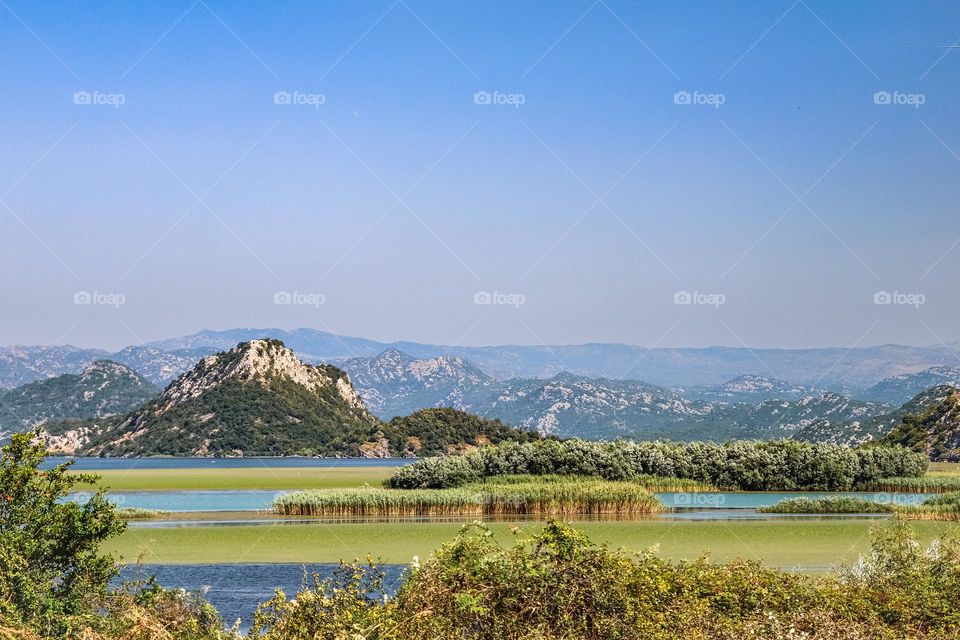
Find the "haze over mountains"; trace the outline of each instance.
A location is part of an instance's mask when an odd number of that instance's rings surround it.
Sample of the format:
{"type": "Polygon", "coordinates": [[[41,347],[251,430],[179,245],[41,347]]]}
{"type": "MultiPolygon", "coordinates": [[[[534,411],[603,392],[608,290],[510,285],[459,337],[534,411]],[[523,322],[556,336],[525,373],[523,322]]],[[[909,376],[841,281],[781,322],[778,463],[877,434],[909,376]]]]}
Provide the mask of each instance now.
{"type": "Polygon", "coordinates": [[[562,372],[596,378],[602,377],[617,380],[641,380],[663,387],[688,387],[722,384],[740,376],[755,375],[836,390],[867,388],[886,378],[960,363],[957,345],[911,346],[887,345],[870,347],[809,349],[755,349],[728,347],[692,348],[647,348],[618,344],[591,344],[567,346],[533,346],[511,345],[479,347],[459,347],[406,342],[386,343],[309,329],[288,331],[276,329],[236,329],[220,331],[208,331],[127,348],[113,354],[100,350],[58,346],[0,347],[0,387],[10,388],[59,373],[78,373],[86,363],[107,357],[135,369],[156,384],[164,384],[193,365],[198,358],[234,347],[237,343],[266,337],[281,340],[307,363],[338,362],[353,358],[376,356],[392,348],[419,359],[441,356],[460,357],[496,379],[523,378],[547,378],[562,372]]]}
{"type": "MultiPolygon", "coordinates": [[[[542,371],[549,375],[502,378],[460,354],[440,353],[444,348],[404,342],[412,352],[433,352],[421,357],[392,345],[374,354],[380,343],[304,329],[292,332],[274,332],[290,336],[300,349],[295,357],[325,367],[332,363],[347,373],[364,410],[384,421],[426,408],[450,407],[545,435],[564,437],[670,439],[796,438],[856,444],[882,436],[899,423],[903,416],[929,407],[923,394],[937,385],[960,385],[960,369],[939,364],[919,371],[878,379],[859,389],[827,379],[809,384],[756,374],[763,365],[750,355],[752,371],[712,384],[658,385],[651,382],[551,370],[535,347],[470,348],[473,354],[502,350],[514,369],[542,371]],[[345,351],[374,353],[366,356],[342,357],[345,351]]],[[[164,385],[172,378],[195,368],[229,341],[249,335],[256,329],[205,333],[125,349],[110,356],[125,363],[112,366],[164,385]]],[[[19,347],[0,350],[0,380],[42,379],[5,393],[9,397],[44,397],[36,388],[71,389],[77,376],[60,372],[83,366],[85,357],[104,357],[104,352],[61,347],[19,347]]],[[[0,422],[1,432],[67,419],[100,418],[133,410],[160,392],[147,381],[135,403],[114,380],[115,399],[109,406],[75,402],[35,402],[32,412],[18,409],[19,420],[0,422]]],[[[716,353],[747,351],[732,349],[652,350],[644,360],[682,352],[699,363],[687,371],[687,378],[699,379],[741,366],[740,354],[718,361],[716,353]]],[[[903,347],[864,348],[856,358],[865,365],[856,378],[868,380],[868,371],[880,370],[883,352],[908,350],[932,359],[938,351],[903,347]]],[[[626,348],[618,345],[588,345],[580,348],[581,361],[591,372],[608,367],[606,356],[621,357],[626,348]]],[[[103,443],[98,452],[130,454],[133,450],[103,443]]],[[[818,359],[805,350],[780,352],[813,363],[818,359]]],[[[905,366],[903,361],[884,365],[897,372],[905,366]]],[[[191,451],[207,452],[202,437],[191,451]]],[[[96,428],[114,430],[115,425],[106,423],[96,428]]],[[[243,394],[230,394],[233,401],[243,394]]]]}

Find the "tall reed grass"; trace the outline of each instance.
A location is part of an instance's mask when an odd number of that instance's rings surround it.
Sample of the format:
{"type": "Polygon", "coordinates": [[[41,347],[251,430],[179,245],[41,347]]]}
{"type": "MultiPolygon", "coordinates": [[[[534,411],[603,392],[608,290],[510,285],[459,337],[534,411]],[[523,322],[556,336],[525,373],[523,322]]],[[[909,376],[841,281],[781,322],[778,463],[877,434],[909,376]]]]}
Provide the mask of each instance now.
{"type": "Polygon", "coordinates": [[[941,473],[931,473],[920,477],[893,477],[862,484],[860,488],[865,491],[898,492],[933,493],[943,493],[960,492],[960,475],[941,473]]]}
{"type": "Polygon", "coordinates": [[[950,493],[929,498],[919,505],[903,506],[898,509],[898,513],[911,520],[930,520],[955,521],[960,520],[960,493],[950,493]]]}
{"type": "Polygon", "coordinates": [[[532,478],[500,477],[497,482],[481,482],[454,489],[426,489],[404,490],[371,487],[367,488],[335,490],[310,490],[277,497],[273,510],[282,515],[351,517],[376,516],[456,516],[620,514],[636,515],[658,513],[663,507],[645,486],[629,482],[617,482],[573,477],[557,478],[532,478]]]}

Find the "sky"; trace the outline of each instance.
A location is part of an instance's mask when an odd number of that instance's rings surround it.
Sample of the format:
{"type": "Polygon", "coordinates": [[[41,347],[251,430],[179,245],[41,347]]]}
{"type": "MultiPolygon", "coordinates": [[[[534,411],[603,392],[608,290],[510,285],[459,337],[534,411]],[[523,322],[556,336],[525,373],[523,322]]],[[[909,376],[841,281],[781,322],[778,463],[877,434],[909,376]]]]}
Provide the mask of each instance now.
{"type": "Polygon", "coordinates": [[[209,329],[248,327],[311,328],[367,338],[465,345],[618,342],[647,346],[796,348],[894,343],[925,345],[960,340],[960,224],[960,90],[960,5],[954,2],[831,2],[816,0],[737,2],[429,2],[425,1],[80,3],[0,1],[0,122],[4,142],[0,149],[0,344],[67,344],[112,348],[209,329]]]}

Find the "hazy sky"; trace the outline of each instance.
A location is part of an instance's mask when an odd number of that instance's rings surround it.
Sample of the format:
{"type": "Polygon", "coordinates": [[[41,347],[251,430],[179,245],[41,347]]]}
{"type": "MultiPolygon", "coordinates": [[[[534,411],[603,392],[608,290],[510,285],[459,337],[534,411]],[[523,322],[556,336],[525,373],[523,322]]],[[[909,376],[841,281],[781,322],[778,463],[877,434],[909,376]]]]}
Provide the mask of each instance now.
{"type": "Polygon", "coordinates": [[[829,2],[822,0],[735,2],[355,2],[5,2],[0,9],[0,66],[5,85],[0,98],[0,251],[1,345],[66,343],[109,348],[211,328],[251,326],[308,327],[379,339],[461,344],[623,342],[642,345],[795,347],[886,343],[932,344],[959,339],[960,49],[960,6],[955,2],[829,2]]]}

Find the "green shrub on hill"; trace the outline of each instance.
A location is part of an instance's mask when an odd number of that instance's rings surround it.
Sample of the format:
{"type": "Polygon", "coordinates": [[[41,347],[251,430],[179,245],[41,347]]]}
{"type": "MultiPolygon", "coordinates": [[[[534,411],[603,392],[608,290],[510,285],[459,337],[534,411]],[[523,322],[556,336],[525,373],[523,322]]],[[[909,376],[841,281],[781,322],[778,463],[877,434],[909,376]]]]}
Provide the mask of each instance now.
{"type": "Polygon", "coordinates": [[[382,430],[390,443],[390,449],[399,455],[404,454],[422,456],[443,455],[481,446],[500,443],[505,441],[526,442],[540,439],[540,435],[527,430],[514,428],[497,420],[483,418],[452,408],[430,408],[417,411],[407,416],[393,418],[382,430]]]}

